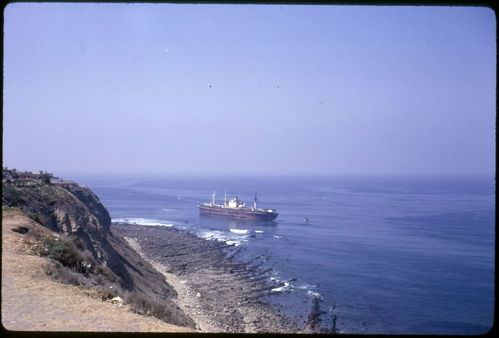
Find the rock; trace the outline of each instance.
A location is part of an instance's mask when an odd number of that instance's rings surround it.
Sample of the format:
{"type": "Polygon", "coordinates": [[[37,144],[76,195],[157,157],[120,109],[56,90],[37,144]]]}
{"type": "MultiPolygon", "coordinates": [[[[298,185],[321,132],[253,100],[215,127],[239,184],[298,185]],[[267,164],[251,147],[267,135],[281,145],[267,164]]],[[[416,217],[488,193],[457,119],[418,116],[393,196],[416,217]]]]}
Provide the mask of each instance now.
{"type": "Polygon", "coordinates": [[[123,299],[120,297],[119,296],[112,298],[110,301],[111,303],[119,305],[119,306],[123,305],[123,299]]]}
{"type": "Polygon", "coordinates": [[[200,292],[197,292],[196,296],[197,298],[201,298],[202,296],[200,292]]]}

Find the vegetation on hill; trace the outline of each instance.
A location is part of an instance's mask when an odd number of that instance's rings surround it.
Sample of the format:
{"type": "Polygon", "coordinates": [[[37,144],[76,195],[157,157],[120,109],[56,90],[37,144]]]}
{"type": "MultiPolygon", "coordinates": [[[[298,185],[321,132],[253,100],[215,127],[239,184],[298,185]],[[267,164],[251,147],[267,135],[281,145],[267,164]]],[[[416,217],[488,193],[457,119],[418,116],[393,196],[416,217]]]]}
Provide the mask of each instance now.
{"type": "Polygon", "coordinates": [[[166,283],[163,276],[141,257],[120,237],[112,233],[110,229],[111,220],[108,212],[93,192],[72,182],[59,184],[52,182],[50,174],[44,173],[39,176],[12,174],[12,170],[4,169],[2,188],[2,212],[20,211],[35,221],[40,227],[21,227],[15,230],[24,235],[32,253],[49,258],[51,262],[46,272],[59,281],[87,288],[91,294],[100,297],[104,300],[119,297],[131,305],[137,313],[152,315],[172,324],[194,327],[194,322],[172,301],[176,295],[175,290],[166,283]]]}

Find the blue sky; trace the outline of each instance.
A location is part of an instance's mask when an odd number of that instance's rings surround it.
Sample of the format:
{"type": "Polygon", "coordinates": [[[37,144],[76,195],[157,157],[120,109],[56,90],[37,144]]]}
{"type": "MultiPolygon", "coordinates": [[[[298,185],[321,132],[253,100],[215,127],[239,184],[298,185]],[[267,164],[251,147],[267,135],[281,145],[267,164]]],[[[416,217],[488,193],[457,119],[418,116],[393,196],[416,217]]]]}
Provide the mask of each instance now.
{"type": "Polygon", "coordinates": [[[492,10],[478,7],[420,7],[257,5],[107,4],[52,4],[14,3],[4,9],[4,83],[3,158],[4,166],[26,169],[42,169],[58,173],[90,174],[115,173],[304,175],[309,174],[334,175],[339,174],[379,175],[386,174],[493,175],[495,170],[496,19],[492,10]]]}

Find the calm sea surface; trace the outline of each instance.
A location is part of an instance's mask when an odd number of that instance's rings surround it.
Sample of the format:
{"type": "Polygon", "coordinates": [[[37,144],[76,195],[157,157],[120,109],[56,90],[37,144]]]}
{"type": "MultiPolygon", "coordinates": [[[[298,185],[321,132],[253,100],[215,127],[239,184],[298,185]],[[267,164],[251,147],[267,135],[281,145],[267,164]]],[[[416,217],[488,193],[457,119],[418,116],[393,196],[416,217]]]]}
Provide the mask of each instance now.
{"type": "MultiPolygon", "coordinates": [[[[255,261],[272,268],[268,278],[275,286],[267,300],[275,304],[281,304],[285,313],[299,320],[306,319],[314,295],[322,298],[321,307],[327,312],[334,303],[338,329],[345,333],[446,334],[478,334],[486,332],[492,327],[494,312],[495,226],[495,180],[491,178],[317,178],[268,178],[246,177],[241,178],[73,177],[77,181],[91,188],[100,198],[114,220],[126,220],[140,224],[182,228],[208,240],[219,240],[241,248],[238,260],[255,261]],[[230,196],[235,195],[250,204],[256,191],[259,196],[259,206],[277,208],[280,213],[276,221],[268,223],[235,220],[198,215],[197,203],[210,201],[212,191],[217,191],[217,202],[222,202],[225,189],[230,196]]],[[[326,326],[331,312],[323,317],[326,326]]]]}

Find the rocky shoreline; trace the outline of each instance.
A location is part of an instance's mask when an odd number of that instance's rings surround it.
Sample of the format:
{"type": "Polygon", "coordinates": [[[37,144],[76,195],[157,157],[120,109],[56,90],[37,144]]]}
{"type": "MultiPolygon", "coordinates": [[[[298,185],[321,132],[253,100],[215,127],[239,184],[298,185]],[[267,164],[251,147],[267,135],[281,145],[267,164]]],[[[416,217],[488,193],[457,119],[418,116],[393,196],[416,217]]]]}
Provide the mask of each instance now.
{"type": "Polygon", "coordinates": [[[233,332],[256,333],[260,332],[295,333],[300,331],[297,323],[279,312],[279,310],[262,301],[261,297],[269,292],[275,286],[268,283],[267,271],[255,266],[244,264],[233,259],[238,249],[224,243],[202,239],[185,231],[172,228],[147,226],[132,224],[114,223],[110,226],[112,232],[122,237],[140,254],[160,272],[164,275],[166,280],[177,292],[177,305],[196,322],[197,329],[203,332],[233,332]]]}

